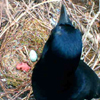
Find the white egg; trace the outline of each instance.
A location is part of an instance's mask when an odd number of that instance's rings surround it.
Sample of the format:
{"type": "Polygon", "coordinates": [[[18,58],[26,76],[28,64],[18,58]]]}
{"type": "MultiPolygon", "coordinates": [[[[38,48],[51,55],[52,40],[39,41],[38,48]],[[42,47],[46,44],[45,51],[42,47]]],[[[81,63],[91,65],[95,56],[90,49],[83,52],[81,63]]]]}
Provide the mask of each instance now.
{"type": "Polygon", "coordinates": [[[29,58],[30,58],[32,62],[33,60],[33,62],[37,60],[38,57],[36,52],[33,50],[31,50],[29,54],[29,58]]]}

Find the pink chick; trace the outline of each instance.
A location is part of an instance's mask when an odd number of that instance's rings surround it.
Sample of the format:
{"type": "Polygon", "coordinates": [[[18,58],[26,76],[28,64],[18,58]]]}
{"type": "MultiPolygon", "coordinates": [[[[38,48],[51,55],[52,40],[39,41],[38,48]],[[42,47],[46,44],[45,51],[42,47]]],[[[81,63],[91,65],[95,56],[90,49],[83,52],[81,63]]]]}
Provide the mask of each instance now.
{"type": "Polygon", "coordinates": [[[17,64],[16,68],[19,70],[20,70],[28,72],[31,68],[30,65],[29,67],[27,63],[22,63],[24,62],[17,64]]]}

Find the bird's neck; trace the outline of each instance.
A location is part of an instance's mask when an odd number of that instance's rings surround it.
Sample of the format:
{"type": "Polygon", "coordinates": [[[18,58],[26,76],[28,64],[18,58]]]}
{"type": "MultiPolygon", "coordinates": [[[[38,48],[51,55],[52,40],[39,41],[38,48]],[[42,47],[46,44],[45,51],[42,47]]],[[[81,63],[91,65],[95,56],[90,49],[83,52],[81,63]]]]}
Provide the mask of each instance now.
{"type": "MultiPolygon", "coordinates": [[[[60,71],[60,72],[62,71],[62,73],[65,73],[66,75],[70,75],[73,74],[77,68],[80,60],[81,53],[76,56],[76,57],[70,58],[68,57],[67,59],[66,57],[56,56],[56,55],[53,55],[52,59],[50,60],[48,60],[52,62],[51,64],[54,64],[55,69],[59,69],[58,71],[60,71]],[[60,69],[62,69],[60,70],[60,69]]],[[[51,56],[52,56],[52,55],[51,56]]]]}

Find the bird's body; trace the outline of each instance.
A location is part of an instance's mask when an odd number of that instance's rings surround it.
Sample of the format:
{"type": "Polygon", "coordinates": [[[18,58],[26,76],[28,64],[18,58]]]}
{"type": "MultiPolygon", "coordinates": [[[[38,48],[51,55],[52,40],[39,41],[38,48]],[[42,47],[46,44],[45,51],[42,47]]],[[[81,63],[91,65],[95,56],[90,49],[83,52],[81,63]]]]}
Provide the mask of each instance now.
{"type": "Polygon", "coordinates": [[[92,69],[85,63],[81,60],[80,60],[77,70],[76,69],[75,74],[77,81],[76,82],[76,86],[73,87],[77,87],[77,91],[78,89],[77,93],[75,90],[74,94],[75,93],[74,97],[75,96],[78,98],[74,100],[85,100],[83,99],[91,100],[93,98],[99,98],[100,96],[100,80],[92,69]]]}
{"type": "MultiPolygon", "coordinates": [[[[60,68],[61,69],[56,69],[52,68],[51,70],[47,71],[48,70],[43,70],[42,66],[41,64],[41,68],[38,67],[33,71],[38,73],[36,73],[36,80],[38,80],[37,82],[33,81],[34,87],[34,94],[36,91],[36,97],[37,99],[35,100],[85,100],[83,99],[91,100],[93,98],[99,98],[100,96],[100,81],[96,74],[92,71],[90,67],[86,65],[83,61],[80,61],[79,65],[74,74],[71,75],[73,76],[69,76],[63,77],[65,76],[64,73],[64,69],[62,74],[62,69],[60,68]],[[45,99],[40,98],[43,96],[45,99]],[[36,87],[41,86],[38,88],[36,87]],[[41,93],[41,97],[40,95],[41,93]],[[59,71],[61,72],[58,72],[59,71]],[[57,79],[58,78],[60,79],[57,79]],[[39,98],[41,99],[38,99],[39,98]]],[[[35,78],[35,72],[34,74],[34,80],[35,78]]]]}
{"type": "Polygon", "coordinates": [[[99,86],[100,87],[98,83],[100,83],[98,78],[94,72],[82,61],[80,61],[80,58],[82,49],[82,45],[81,32],[77,29],[75,29],[71,23],[71,22],[68,17],[64,5],[62,5],[60,19],[57,25],[51,32],[51,34],[49,38],[44,47],[42,55],[40,59],[35,66],[32,77],[32,85],[34,93],[36,100],[80,100],[89,99],[95,97],[94,95],[97,95],[98,93],[97,87],[99,86]],[[92,78],[93,76],[93,80],[92,78]]]}

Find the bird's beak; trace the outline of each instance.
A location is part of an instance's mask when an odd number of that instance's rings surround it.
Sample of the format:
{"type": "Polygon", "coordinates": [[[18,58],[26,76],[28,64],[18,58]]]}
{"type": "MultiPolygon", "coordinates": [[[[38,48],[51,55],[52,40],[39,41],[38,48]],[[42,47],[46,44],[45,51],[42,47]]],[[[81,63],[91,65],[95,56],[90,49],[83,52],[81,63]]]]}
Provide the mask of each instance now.
{"type": "Polygon", "coordinates": [[[66,9],[64,5],[62,4],[60,16],[60,18],[57,25],[63,24],[67,24],[72,25],[72,24],[66,11],[66,9]]]}

